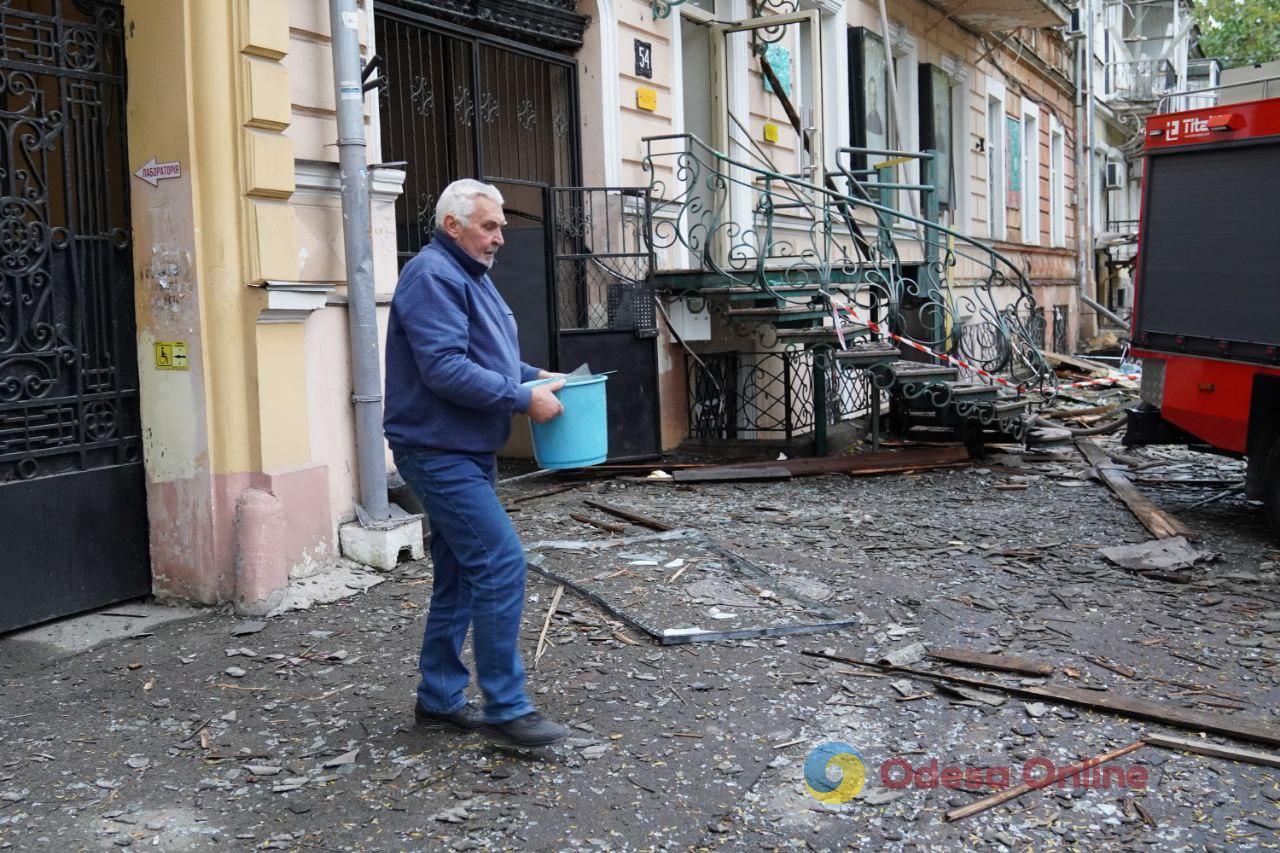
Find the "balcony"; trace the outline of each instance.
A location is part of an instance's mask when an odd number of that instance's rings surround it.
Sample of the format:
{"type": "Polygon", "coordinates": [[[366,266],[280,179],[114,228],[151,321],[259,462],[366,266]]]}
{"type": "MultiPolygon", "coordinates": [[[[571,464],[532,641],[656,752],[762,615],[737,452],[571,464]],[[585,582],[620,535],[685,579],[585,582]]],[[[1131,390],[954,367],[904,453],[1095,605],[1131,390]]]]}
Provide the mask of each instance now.
{"type": "Polygon", "coordinates": [[[1107,102],[1117,109],[1152,110],[1162,96],[1178,90],[1178,80],[1175,66],[1168,59],[1139,59],[1111,62],[1105,66],[1104,90],[1107,102]]]}
{"type": "Polygon", "coordinates": [[[1069,6],[1059,0],[930,0],[930,4],[944,12],[950,18],[973,30],[984,33],[1003,32],[1021,28],[1033,29],[1062,26],[1070,21],[1069,6]]]}

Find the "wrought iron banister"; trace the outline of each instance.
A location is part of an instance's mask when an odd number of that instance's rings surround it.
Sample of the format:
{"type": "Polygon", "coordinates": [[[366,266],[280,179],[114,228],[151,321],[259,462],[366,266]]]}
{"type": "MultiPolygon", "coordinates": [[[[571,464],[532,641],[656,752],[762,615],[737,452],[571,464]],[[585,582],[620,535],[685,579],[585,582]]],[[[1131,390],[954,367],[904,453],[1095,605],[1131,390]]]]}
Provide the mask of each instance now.
{"type": "Polygon", "coordinates": [[[844,299],[869,317],[878,312],[894,332],[906,332],[908,303],[926,330],[922,343],[936,350],[954,352],[990,373],[1009,372],[1024,386],[1046,389],[1054,379],[1033,332],[1036,304],[1031,285],[1014,261],[982,242],[939,224],[933,153],[841,148],[842,157],[891,156],[920,161],[923,175],[921,182],[893,181],[882,185],[857,178],[865,169],[856,161],[836,166],[847,182],[844,192],[730,158],[689,133],[645,137],[644,169],[649,173],[654,215],[650,236],[656,252],[685,251],[699,269],[719,275],[729,285],[752,287],[784,304],[795,300],[777,291],[788,284],[817,283],[824,299],[844,299]],[[881,190],[920,192],[922,203],[921,216],[884,203],[881,190]],[[891,225],[908,222],[916,231],[906,237],[919,248],[920,261],[904,260],[891,225]],[[874,243],[860,235],[859,222],[877,228],[874,243]],[[957,269],[973,278],[962,287],[950,281],[957,269]]]}

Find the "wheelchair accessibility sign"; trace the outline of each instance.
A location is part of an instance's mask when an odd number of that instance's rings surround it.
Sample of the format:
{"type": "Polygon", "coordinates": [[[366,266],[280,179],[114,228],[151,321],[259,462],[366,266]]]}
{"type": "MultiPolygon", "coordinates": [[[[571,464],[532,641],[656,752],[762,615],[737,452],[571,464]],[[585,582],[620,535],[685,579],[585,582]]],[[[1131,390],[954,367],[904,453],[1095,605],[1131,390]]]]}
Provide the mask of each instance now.
{"type": "Polygon", "coordinates": [[[172,341],[168,342],[155,342],[154,350],[155,368],[162,370],[188,370],[188,345],[186,341],[172,341]]]}

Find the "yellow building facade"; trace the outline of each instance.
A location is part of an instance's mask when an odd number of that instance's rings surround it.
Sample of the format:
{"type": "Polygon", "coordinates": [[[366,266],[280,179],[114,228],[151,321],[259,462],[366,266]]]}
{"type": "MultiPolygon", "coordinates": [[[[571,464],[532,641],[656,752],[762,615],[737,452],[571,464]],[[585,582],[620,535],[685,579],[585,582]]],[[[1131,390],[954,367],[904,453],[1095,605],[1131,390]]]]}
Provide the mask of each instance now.
{"type": "MultiPolygon", "coordinates": [[[[352,510],[354,439],[351,423],[340,202],[337,174],[327,3],[280,0],[128,0],[126,8],[129,163],[179,163],[181,177],[132,183],[135,297],[152,569],[156,591],[201,601],[257,601],[295,575],[325,563],[334,555],[336,524],[352,510]],[[153,359],[156,341],[185,344],[187,370],[160,369],[153,359]]],[[[375,180],[375,216],[397,192],[394,179],[385,186],[375,180]]],[[[394,266],[377,270],[384,293],[394,285],[394,266]]]]}

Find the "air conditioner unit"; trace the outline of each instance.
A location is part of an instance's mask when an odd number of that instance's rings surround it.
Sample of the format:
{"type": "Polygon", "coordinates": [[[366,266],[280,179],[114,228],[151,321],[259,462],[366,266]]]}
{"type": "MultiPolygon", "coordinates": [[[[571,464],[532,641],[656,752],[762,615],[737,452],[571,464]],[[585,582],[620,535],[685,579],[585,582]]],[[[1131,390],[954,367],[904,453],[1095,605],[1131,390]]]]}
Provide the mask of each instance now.
{"type": "Polygon", "coordinates": [[[1125,185],[1125,168],[1123,163],[1114,161],[1110,161],[1105,164],[1106,168],[1105,175],[1105,188],[1109,190],[1116,189],[1122,189],[1125,185]]]}

